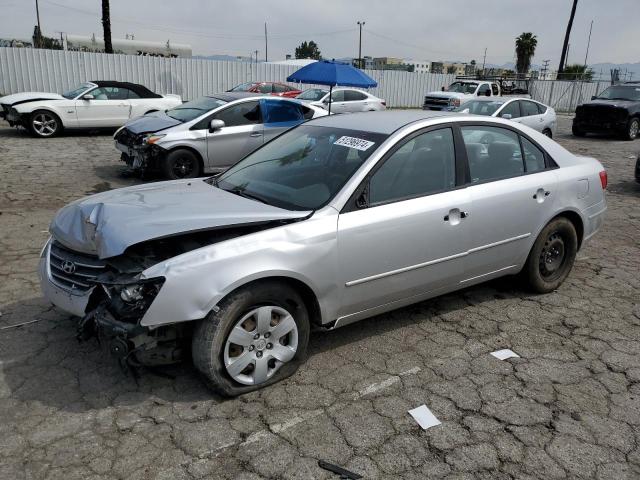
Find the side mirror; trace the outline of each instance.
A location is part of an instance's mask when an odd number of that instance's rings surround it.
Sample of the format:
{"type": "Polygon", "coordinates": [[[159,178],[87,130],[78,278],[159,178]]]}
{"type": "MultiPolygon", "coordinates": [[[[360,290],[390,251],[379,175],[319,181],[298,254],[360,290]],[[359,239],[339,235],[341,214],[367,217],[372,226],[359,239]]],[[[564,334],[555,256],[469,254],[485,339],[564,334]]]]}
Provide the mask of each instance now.
{"type": "Polygon", "coordinates": [[[467,114],[471,113],[470,112],[470,109],[468,108],[463,109],[460,113],[467,114]]]}
{"type": "Polygon", "coordinates": [[[507,113],[502,115],[501,114],[501,118],[508,119],[512,119],[512,115],[507,113]]]}
{"type": "Polygon", "coordinates": [[[217,119],[213,119],[210,121],[209,128],[209,132],[212,133],[225,127],[225,125],[224,121],[217,119]]]}
{"type": "Polygon", "coordinates": [[[325,98],[322,102],[324,104],[328,104],[330,103],[330,99],[329,98],[325,98]]]}
{"type": "Polygon", "coordinates": [[[93,100],[94,98],[95,97],[91,94],[86,94],[82,96],[82,99],[85,100],[93,100]]]}
{"type": "Polygon", "coordinates": [[[598,98],[596,97],[598,96],[594,95],[592,97],[591,95],[591,100],[594,100],[598,98]]]}

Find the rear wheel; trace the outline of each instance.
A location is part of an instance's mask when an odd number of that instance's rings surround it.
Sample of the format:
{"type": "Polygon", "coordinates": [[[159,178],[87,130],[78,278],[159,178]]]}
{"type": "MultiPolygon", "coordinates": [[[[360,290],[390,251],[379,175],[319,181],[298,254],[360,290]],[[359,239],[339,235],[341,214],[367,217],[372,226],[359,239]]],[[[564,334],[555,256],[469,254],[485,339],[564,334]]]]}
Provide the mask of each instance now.
{"type": "Polygon", "coordinates": [[[200,175],[201,169],[199,158],[191,151],[184,149],[178,149],[168,153],[162,165],[162,170],[165,177],[171,180],[191,178],[194,178],[200,175]]]}
{"type": "Polygon", "coordinates": [[[577,234],[574,226],[571,221],[563,217],[558,217],[550,222],[541,232],[535,242],[530,253],[523,273],[530,287],[538,293],[548,293],[558,288],[565,280],[569,274],[574,264],[578,246],[577,234]]]}
{"type": "Polygon", "coordinates": [[[633,140],[637,138],[640,128],[640,120],[637,118],[633,118],[628,121],[626,132],[625,131],[624,138],[627,140],[633,140]]]}
{"type": "Polygon", "coordinates": [[[550,138],[552,138],[552,133],[550,129],[544,129],[542,132],[544,135],[550,138]]]}
{"type": "Polygon", "coordinates": [[[579,128],[575,126],[572,127],[572,132],[574,136],[583,137],[585,136],[585,132],[579,128]]]}
{"type": "Polygon", "coordinates": [[[57,135],[62,129],[62,125],[59,117],[50,111],[43,110],[39,110],[32,113],[29,119],[29,129],[33,135],[43,138],[51,137],[57,135]]]}
{"type": "Polygon", "coordinates": [[[274,281],[250,285],[233,293],[221,303],[217,312],[212,312],[195,327],[192,343],[192,354],[195,367],[202,373],[210,388],[225,396],[236,396],[277,382],[293,374],[306,358],[310,327],[308,315],[304,302],[298,293],[283,282],[274,281]]]}

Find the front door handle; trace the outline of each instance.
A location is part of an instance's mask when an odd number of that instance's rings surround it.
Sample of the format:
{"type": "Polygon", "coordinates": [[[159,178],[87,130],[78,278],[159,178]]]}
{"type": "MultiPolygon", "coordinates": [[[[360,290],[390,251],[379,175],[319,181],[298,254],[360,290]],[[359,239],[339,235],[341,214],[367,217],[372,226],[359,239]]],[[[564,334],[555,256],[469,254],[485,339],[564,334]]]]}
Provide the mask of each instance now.
{"type": "Polygon", "coordinates": [[[461,211],[456,208],[450,210],[448,214],[444,216],[443,220],[453,225],[457,225],[460,221],[462,219],[469,217],[469,212],[465,211],[461,211]]]}
{"type": "Polygon", "coordinates": [[[251,132],[250,137],[258,137],[262,136],[262,133],[257,132],[256,133],[252,133],[251,132]]]}

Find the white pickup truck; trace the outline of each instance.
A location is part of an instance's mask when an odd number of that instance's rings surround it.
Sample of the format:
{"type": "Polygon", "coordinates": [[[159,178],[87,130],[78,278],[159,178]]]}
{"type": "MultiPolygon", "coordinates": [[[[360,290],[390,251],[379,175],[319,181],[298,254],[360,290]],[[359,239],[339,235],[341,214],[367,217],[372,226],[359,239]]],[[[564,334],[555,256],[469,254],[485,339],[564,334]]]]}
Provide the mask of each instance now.
{"type": "Polygon", "coordinates": [[[471,99],[479,97],[487,97],[500,96],[501,92],[499,84],[495,82],[476,80],[456,80],[446,90],[440,91],[430,92],[426,94],[423,106],[423,110],[449,110],[458,107],[471,99]]]}

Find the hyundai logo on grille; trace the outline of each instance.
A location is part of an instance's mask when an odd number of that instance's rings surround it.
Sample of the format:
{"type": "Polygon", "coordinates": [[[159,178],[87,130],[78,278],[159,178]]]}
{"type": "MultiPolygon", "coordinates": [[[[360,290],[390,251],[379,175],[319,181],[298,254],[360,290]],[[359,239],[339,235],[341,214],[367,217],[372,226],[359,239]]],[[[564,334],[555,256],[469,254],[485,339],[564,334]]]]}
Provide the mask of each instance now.
{"type": "Polygon", "coordinates": [[[76,264],[70,261],[64,261],[61,267],[64,272],[68,274],[74,274],[76,270],[76,264]]]}

